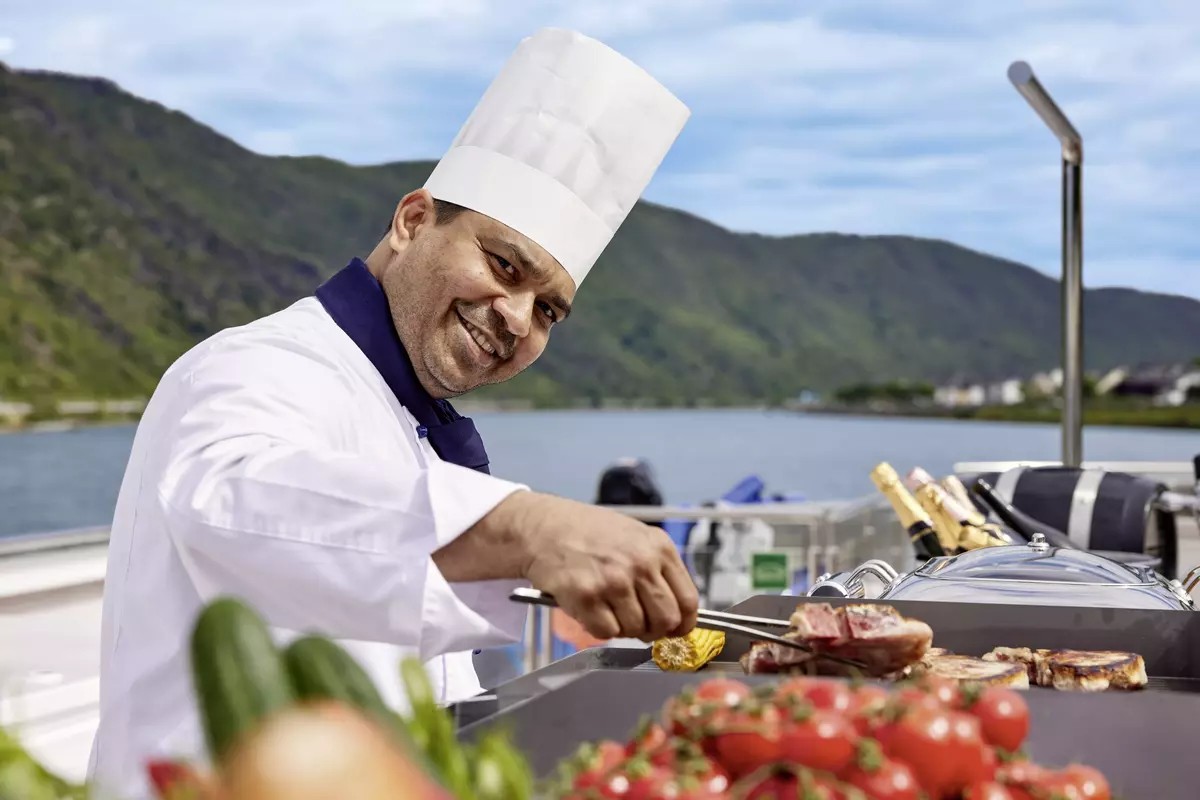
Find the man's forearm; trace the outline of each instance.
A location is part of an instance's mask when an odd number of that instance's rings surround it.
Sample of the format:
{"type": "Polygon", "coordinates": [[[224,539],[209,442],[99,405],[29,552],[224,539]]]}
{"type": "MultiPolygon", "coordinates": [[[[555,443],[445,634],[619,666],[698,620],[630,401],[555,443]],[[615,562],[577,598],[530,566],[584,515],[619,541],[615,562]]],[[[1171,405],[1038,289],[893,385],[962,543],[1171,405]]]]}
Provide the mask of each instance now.
{"type": "Polygon", "coordinates": [[[538,523],[541,508],[550,497],[523,490],[512,493],[470,528],[448,544],[433,553],[433,560],[445,579],[451,583],[488,580],[517,579],[524,577],[532,556],[530,545],[532,530],[538,523]]]}

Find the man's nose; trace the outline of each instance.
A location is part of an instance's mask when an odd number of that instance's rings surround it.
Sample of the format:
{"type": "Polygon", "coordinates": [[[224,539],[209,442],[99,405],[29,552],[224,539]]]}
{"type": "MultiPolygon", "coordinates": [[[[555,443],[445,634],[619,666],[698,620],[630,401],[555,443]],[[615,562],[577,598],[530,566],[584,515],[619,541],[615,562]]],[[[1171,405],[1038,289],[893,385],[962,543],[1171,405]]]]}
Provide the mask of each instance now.
{"type": "Polygon", "coordinates": [[[500,297],[494,301],[493,306],[503,319],[508,330],[517,338],[524,338],[529,334],[532,318],[534,299],[530,292],[500,297]]]}

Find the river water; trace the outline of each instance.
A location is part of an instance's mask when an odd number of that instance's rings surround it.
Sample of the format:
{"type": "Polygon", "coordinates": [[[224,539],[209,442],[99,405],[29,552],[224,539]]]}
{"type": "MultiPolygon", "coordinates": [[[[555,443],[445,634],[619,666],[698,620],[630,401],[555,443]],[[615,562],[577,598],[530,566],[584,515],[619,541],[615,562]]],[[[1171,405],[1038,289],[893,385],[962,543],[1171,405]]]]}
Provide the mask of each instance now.
{"type": "MultiPolygon", "coordinates": [[[[621,456],[642,456],[651,462],[668,503],[711,500],[748,475],[760,476],[772,492],[798,493],[810,499],[850,498],[874,492],[868,473],[878,461],[888,460],[902,473],[919,464],[935,474],[947,473],[957,461],[1058,458],[1060,429],[1053,425],[813,415],[776,411],[740,410],[673,410],[593,411],[482,412],[473,415],[487,443],[494,473],[541,490],[583,500],[594,500],[598,478],[606,466],[621,456]]],[[[0,536],[108,524],[134,433],[133,425],[0,435],[0,536]]],[[[1200,432],[1125,428],[1087,428],[1084,437],[1084,457],[1089,460],[1190,461],[1200,450],[1200,432]]]]}

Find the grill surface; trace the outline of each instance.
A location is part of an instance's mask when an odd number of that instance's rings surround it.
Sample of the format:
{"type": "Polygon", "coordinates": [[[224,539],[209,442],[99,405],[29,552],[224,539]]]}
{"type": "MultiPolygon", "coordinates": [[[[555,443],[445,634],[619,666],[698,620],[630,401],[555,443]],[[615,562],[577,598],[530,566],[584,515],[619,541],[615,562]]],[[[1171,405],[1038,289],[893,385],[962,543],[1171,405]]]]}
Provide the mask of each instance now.
{"type": "MultiPolygon", "coordinates": [[[[1031,730],[1027,748],[1032,758],[1050,767],[1079,761],[1097,767],[1108,777],[1116,796],[1162,800],[1195,800],[1194,745],[1195,720],[1200,718],[1200,697],[1184,693],[1150,692],[1114,692],[1084,695],[1036,688],[1029,690],[1031,730]]],[[[490,720],[466,726],[459,735],[473,741],[493,724],[510,731],[515,744],[526,754],[538,776],[546,776],[582,743],[606,738],[627,739],[643,715],[657,713],[665,701],[685,687],[712,676],[708,669],[688,675],[657,673],[639,668],[629,671],[606,670],[589,673],[560,688],[516,706],[490,720]]],[[[750,684],[771,682],[770,676],[742,677],[750,684]]]]}

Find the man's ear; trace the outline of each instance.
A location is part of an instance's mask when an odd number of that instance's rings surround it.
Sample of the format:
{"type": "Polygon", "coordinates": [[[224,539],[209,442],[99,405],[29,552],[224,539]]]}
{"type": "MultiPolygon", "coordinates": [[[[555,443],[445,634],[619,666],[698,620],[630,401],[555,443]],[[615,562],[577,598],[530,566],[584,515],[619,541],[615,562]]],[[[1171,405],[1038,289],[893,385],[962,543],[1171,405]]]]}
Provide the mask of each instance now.
{"type": "Polygon", "coordinates": [[[395,210],[388,238],[389,245],[394,252],[402,252],[415,237],[420,227],[434,224],[436,214],[433,197],[425,188],[408,193],[400,202],[395,210]]]}

